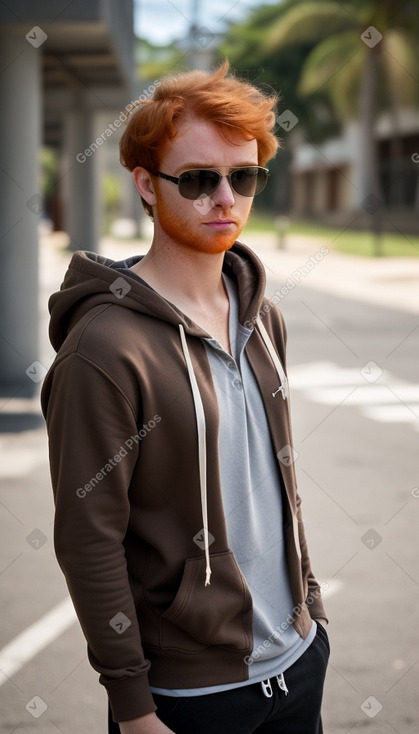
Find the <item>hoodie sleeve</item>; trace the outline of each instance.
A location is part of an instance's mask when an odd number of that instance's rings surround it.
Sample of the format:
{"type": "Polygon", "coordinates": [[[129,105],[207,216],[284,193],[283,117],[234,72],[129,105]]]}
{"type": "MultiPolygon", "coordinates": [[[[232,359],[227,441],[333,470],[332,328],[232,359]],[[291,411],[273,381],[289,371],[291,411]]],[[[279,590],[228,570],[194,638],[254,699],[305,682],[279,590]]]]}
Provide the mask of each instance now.
{"type": "Polygon", "coordinates": [[[88,643],[89,658],[92,665],[100,674],[100,682],[106,687],[115,721],[123,721],[139,717],[156,709],[148,684],[149,663],[144,656],[136,613],[128,579],[123,542],[128,528],[130,513],[128,491],[133,470],[138,454],[138,446],[129,438],[139,433],[134,409],[124,393],[106,372],[79,353],[73,353],[57,363],[48,379],[48,407],[46,415],[49,438],[51,474],[56,508],[55,523],[55,546],[57,559],[63,571],[79,620],[88,643]]]}

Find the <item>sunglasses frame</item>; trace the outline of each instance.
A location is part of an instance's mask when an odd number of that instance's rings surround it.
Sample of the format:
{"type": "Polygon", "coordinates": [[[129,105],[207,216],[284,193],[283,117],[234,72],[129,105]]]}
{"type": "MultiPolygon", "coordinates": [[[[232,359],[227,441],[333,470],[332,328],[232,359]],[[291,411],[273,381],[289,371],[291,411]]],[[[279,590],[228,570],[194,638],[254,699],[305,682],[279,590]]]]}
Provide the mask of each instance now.
{"type": "Polygon", "coordinates": [[[269,170],[262,166],[258,166],[253,166],[232,167],[228,174],[223,175],[216,169],[209,168],[195,169],[190,169],[182,172],[179,177],[171,176],[160,171],[152,172],[153,175],[169,181],[177,185],[180,195],[187,200],[195,200],[201,196],[201,195],[191,197],[185,196],[181,193],[180,188],[181,180],[183,175],[197,171],[200,172],[209,172],[219,174],[219,180],[214,189],[207,196],[214,194],[220,185],[223,177],[226,177],[233,192],[241,196],[245,196],[246,198],[250,198],[262,192],[267,184],[269,174],[269,170]],[[266,174],[266,179],[261,189],[253,194],[248,195],[242,194],[235,189],[231,178],[234,173],[238,171],[243,171],[249,169],[256,169],[259,171],[264,171],[266,174]]]}

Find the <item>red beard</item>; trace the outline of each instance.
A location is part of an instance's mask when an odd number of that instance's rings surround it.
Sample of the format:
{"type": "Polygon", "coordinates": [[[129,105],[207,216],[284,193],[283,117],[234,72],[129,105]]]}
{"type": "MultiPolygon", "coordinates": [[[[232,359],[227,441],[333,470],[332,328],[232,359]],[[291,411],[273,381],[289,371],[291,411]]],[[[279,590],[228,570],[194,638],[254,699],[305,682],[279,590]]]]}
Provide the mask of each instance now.
{"type": "MultiPolygon", "coordinates": [[[[245,222],[241,227],[236,219],[226,212],[222,212],[222,218],[233,220],[235,224],[223,230],[213,230],[203,222],[212,220],[209,212],[206,217],[201,217],[194,207],[194,202],[186,200],[191,208],[191,214],[189,219],[183,214],[177,212],[174,206],[169,206],[157,189],[156,191],[156,206],[158,220],[162,229],[168,237],[178,245],[203,253],[218,254],[229,250],[235,242],[243,229],[245,222]]],[[[212,218],[216,219],[217,215],[212,218]]]]}

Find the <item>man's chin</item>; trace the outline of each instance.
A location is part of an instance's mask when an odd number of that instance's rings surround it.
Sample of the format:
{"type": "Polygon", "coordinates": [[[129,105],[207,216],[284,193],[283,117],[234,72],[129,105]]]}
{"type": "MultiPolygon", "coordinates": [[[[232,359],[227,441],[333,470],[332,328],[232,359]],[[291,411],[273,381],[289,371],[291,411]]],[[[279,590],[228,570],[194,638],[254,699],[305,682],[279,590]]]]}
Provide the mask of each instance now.
{"type": "Polygon", "coordinates": [[[230,238],[229,240],[215,241],[208,243],[202,243],[195,246],[195,249],[199,250],[202,252],[210,254],[220,254],[225,252],[231,249],[237,239],[232,239],[230,238]]]}
{"type": "Polygon", "coordinates": [[[242,231],[238,229],[233,232],[228,232],[212,234],[211,237],[202,238],[195,240],[191,244],[194,249],[204,252],[218,254],[228,251],[235,243],[241,232],[242,231]]]}
{"type": "Polygon", "coordinates": [[[203,238],[198,235],[194,236],[183,236],[182,238],[178,237],[174,240],[179,247],[186,250],[202,253],[211,254],[221,254],[229,250],[233,246],[237,239],[236,235],[224,233],[225,234],[203,238]]]}
{"type": "Polygon", "coordinates": [[[197,252],[212,254],[220,254],[229,250],[234,244],[241,233],[243,227],[237,226],[227,228],[218,231],[210,230],[204,226],[189,227],[187,222],[182,225],[177,221],[173,222],[173,218],[168,218],[160,216],[160,226],[166,237],[174,243],[183,248],[197,252]]]}

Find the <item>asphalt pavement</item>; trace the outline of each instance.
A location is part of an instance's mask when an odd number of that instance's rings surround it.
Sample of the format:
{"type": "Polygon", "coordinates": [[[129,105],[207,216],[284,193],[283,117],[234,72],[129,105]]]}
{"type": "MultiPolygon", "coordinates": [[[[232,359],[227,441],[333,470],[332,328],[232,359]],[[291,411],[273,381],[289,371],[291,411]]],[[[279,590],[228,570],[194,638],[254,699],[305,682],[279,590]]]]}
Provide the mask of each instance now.
{"type": "MultiPolygon", "coordinates": [[[[288,360],[293,418],[295,457],[312,564],[318,578],[328,584],[325,602],[330,620],[329,631],[332,650],[325,691],[323,716],[325,734],[345,734],[366,729],[372,734],[416,734],[419,730],[417,695],[419,680],[419,573],[417,569],[419,502],[418,449],[419,429],[419,259],[370,259],[336,254],[324,240],[290,237],[281,251],[274,236],[260,235],[243,238],[262,257],[268,276],[267,292],[284,312],[288,329],[288,360]]],[[[53,508],[49,477],[45,428],[39,414],[39,401],[14,398],[1,400],[0,512],[3,530],[0,551],[0,581],[3,624],[0,629],[0,734],[38,731],[47,734],[104,733],[106,729],[106,697],[88,663],[85,644],[68,600],[64,580],[54,557],[52,535],[53,508]]],[[[47,341],[47,297],[60,283],[69,258],[60,235],[44,238],[40,249],[42,364],[46,369],[54,355],[47,341]]],[[[105,238],[100,251],[115,258],[147,250],[147,242],[119,242],[105,238]]]]}

